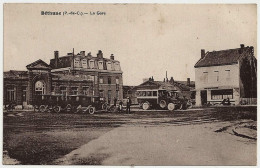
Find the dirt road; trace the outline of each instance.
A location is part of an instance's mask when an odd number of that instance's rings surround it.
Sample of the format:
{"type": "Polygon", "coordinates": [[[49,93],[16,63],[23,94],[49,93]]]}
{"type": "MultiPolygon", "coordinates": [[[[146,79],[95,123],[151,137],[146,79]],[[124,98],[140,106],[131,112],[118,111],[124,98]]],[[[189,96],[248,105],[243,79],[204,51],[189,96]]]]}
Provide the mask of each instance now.
{"type": "Polygon", "coordinates": [[[24,112],[14,112],[4,114],[4,149],[10,158],[17,160],[16,164],[46,164],[50,165],[53,164],[114,165],[128,165],[132,164],[139,165],[245,165],[254,165],[256,154],[256,125],[249,125],[245,124],[242,129],[237,129],[235,124],[242,124],[244,121],[256,123],[256,107],[251,107],[239,108],[234,107],[230,108],[220,108],[194,109],[186,111],[177,111],[173,112],[165,111],[159,112],[155,111],[137,112],[130,114],[102,113],[93,115],[79,114],[59,114],[24,112]],[[247,131],[247,129],[253,130],[246,136],[237,136],[247,131]],[[234,135],[234,130],[238,135],[234,135]]]}
{"type": "Polygon", "coordinates": [[[214,132],[224,126],[230,125],[230,122],[222,122],[220,123],[210,123],[198,125],[168,126],[137,126],[125,125],[115,129],[73,151],[64,157],[56,161],[57,164],[84,164],[96,156],[100,160],[102,165],[175,165],[256,165],[256,142],[254,141],[235,136],[227,132],[214,132]]]}

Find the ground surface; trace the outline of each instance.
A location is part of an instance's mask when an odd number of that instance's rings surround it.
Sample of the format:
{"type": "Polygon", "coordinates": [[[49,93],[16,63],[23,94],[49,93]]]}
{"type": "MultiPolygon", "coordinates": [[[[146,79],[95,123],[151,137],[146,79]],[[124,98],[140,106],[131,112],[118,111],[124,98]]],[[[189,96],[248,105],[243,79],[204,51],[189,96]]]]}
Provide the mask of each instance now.
{"type": "Polygon", "coordinates": [[[103,113],[91,115],[83,114],[57,114],[45,113],[23,112],[4,113],[4,164],[75,164],[80,165],[84,164],[91,165],[171,165],[256,165],[256,107],[222,107],[220,108],[192,109],[185,111],[176,111],[172,112],[166,111],[157,111],[135,112],[131,114],[103,113]]]}

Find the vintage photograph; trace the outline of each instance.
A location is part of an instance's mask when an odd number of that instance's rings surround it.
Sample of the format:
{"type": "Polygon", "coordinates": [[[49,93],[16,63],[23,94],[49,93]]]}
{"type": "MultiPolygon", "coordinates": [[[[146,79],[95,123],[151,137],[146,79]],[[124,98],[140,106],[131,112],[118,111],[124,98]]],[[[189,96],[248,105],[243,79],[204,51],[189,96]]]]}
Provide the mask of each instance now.
{"type": "Polygon", "coordinates": [[[3,150],[2,165],[94,165],[117,166],[257,166],[257,4],[122,4],[50,3],[4,3],[3,8],[3,150]]]}

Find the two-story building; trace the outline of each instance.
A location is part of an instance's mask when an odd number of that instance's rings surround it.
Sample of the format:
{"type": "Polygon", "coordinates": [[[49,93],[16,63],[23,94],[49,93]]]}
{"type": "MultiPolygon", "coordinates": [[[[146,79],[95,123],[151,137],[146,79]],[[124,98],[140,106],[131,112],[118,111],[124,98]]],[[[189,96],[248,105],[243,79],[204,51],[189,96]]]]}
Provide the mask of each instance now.
{"type": "Polygon", "coordinates": [[[245,98],[257,98],[257,61],[254,55],[254,48],[251,46],[245,47],[242,43],[240,48],[231,49],[218,51],[206,52],[203,48],[201,51],[201,57],[199,61],[195,64],[195,76],[196,88],[195,86],[196,94],[196,105],[200,106],[208,103],[213,104],[221,103],[225,99],[230,99],[231,104],[238,105],[245,98]]]}
{"type": "Polygon", "coordinates": [[[119,61],[115,60],[113,54],[108,58],[104,58],[101,50],[97,53],[97,57],[92,56],[89,52],[86,56],[84,51],[82,51],[75,56],[72,52],[60,57],[58,51],[54,51],[54,59],[50,59],[50,65],[41,60],[38,60],[26,66],[27,71],[18,71],[12,70],[4,73],[4,103],[6,104],[11,101],[15,101],[17,105],[24,105],[24,106],[32,104],[36,94],[52,94],[75,95],[84,95],[105,97],[108,102],[112,102],[113,98],[122,99],[123,97],[123,86],[122,73],[119,61]]]}

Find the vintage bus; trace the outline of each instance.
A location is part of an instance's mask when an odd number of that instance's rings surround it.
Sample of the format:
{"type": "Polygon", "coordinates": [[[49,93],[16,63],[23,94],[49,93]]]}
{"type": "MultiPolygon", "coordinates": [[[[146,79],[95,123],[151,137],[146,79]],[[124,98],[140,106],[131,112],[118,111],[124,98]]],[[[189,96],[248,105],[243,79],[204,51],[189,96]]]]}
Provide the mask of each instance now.
{"type": "Polygon", "coordinates": [[[175,109],[180,108],[183,99],[179,99],[179,91],[175,90],[157,89],[152,89],[146,90],[148,89],[144,90],[137,90],[136,95],[137,93],[137,100],[139,104],[142,109],[147,110],[151,108],[156,109],[167,109],[172,111],[175,109]]]}

